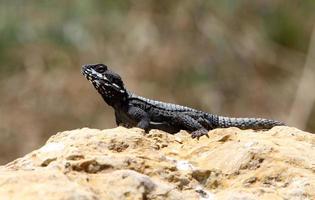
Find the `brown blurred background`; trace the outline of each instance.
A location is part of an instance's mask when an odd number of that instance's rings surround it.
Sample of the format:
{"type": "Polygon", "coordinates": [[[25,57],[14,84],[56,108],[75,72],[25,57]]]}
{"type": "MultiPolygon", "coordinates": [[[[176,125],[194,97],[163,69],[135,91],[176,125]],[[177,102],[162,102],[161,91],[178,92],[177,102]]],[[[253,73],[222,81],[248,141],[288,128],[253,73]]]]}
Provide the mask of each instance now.
{"type": "Polygon", "coordinates": [[[171,1],[165,0],[106,0],[85,1],[75,0],[57,1],[44,0],[40,1],[30,0],[26,1],[8,0],[0,2],[0,163],[5,163],[42,145],[53,134],[59,131],[88,127],[101,129],[115,127],[113,110],[106,105],[91,85],[80,73],[81,65],[87,63],[105,63],[122,76],[128,89],[146,97],[189,106],[222,115],[244,117],[265,117],[284,121],[288,124],[315,133],[314,85],[315,45],[314,35],[315,0],[299,0],[295,1],[277,0],[251,1],[215,0],[175,0],[171,1]]]}

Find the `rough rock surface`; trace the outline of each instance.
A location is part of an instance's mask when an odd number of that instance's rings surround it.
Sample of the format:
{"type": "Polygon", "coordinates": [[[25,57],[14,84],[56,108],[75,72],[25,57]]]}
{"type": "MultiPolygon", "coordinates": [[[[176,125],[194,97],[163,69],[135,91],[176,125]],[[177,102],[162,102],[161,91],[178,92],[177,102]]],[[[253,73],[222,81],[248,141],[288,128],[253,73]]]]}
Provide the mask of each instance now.
{"type": "Polygon", "coordinates": [[[203,137],[198,141],[191,138],[187,132],[183,131],[175,135],[171,135],[161,131],[153,130],[146,136],[142,130],[137,128],[129,129],[119,127],[114,129],[102,130],[84,128],[76,130],[61,132],[51,137],[44,146],[0,168],[0,199],[65,199],[69,200],[124,199],[244,199],[315,199],[315,135],[294,128],[284,127],[276,127],[268,131],[240,130],[236,128],[218,129],[209,132],[209,138],[203,137]]]}

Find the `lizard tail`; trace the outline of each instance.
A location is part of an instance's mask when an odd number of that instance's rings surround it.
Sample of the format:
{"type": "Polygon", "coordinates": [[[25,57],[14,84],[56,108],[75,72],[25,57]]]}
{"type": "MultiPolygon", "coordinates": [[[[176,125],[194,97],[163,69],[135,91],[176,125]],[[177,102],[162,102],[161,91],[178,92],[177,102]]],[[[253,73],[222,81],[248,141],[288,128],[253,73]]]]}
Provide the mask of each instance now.
{"type": "Polygon", "coordinates": [[[218,116],[216,116],[217,119],[215,120],[214,127],[218,128],[237,127],[241,129],[255,129],[253,130],[262,129],[269,129],[275,126],[278,126],[285,125],[284,123],[277,121],[267,119],[257,118],[233,118],[218,116]]]}

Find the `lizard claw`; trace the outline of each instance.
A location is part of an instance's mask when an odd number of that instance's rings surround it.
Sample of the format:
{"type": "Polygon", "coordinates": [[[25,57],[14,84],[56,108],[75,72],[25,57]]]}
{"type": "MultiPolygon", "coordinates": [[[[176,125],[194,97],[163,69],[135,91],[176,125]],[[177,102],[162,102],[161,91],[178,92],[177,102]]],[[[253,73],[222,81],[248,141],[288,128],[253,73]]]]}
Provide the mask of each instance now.
{"type": "Polygon", "coordinates": [[[206,136],[209,138],[208,131],[205,129],[202,129],[194,131],[191,133],[191,137],[193,138],[197,138],[198,141],[200,137],[205,135],[206,136]]]}

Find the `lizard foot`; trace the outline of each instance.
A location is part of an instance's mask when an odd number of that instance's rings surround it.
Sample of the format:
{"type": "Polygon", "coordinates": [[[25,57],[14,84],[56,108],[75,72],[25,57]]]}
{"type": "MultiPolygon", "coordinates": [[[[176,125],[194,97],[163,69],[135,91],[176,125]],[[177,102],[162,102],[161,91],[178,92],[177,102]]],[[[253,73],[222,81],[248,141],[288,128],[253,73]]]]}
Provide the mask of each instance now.
{"type": "Polygon", "coordinates": [[[198,141],[200,137],[204,135],[208,137],[209,139],[208,130],[204,129],[200,129],[195,131],[194,130],[191,134],[192,139],[193,138],[197,138],[198,141]]]}

